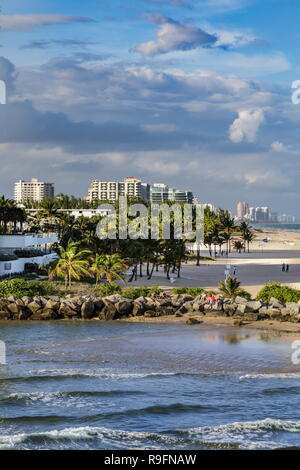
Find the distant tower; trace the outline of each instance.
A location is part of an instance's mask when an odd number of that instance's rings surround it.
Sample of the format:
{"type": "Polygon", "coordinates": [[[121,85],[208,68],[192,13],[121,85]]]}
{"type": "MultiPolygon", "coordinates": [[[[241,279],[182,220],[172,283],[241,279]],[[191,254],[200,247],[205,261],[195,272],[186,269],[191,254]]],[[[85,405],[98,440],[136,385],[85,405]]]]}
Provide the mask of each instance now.
{"type": "Polygon", "coordinates": [[[249,204],[246,202],[239,202],[237,205],[237,218],[242,221],[249,212],[249,204]]]}

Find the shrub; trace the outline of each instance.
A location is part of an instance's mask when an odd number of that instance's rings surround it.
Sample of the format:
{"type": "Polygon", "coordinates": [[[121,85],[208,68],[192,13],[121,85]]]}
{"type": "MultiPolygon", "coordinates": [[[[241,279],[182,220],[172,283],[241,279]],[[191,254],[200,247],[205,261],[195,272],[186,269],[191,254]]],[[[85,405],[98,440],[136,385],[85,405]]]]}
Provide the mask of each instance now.
{"type": "Polygon", "coordinates": [[[261,300],[265,302],[269,302],[272,297],[273,297],[283,302],[298,302],[300,299],[300,291],[287,286],[283,286],[278,282],[272,282],[266,284],[259,292],[257,295],[257,300],[261,300]]]}
{"type": "Polygon", "coordinates": [[[121,288],[118,284],[114,283],[109,283],[105,284],[99,284],[94,287],[94,292],[101,297],[103,297],[119,293],[121,293],[122,289],[121,288]]]}
{"type": "Polygon", "coordinates": [[[135,299],[142,296],[144,297],[148,297],[154,295],[158,295],[163,291],[156,285],[154,285],[150,287],[143,286],[137,287],[128,287],[124,289],[123,288],[122,294],[127,298],[131,299],[135,299]]]}
{"type": "Polygon", "coordinates": [[[205,294],[209,293],[203,289],[199,287],[190,288],[188,287],[178,287],[172,289],[172,293],[177,294],[184,294],[188,295],[197,296],[204,294],[205,294]]]}
{"type": "Polygon", "coordinates": [[[55,288],[51,284],[47,282],[35,281],[30,281],[28,282],[24,279],[15,278],[17,279],[5,280],[0,283],[0,297],[16,296],[17,297],[27,296],[31,297],[38,296],[43,296],[52,295],[56,293],[55,288]]]}

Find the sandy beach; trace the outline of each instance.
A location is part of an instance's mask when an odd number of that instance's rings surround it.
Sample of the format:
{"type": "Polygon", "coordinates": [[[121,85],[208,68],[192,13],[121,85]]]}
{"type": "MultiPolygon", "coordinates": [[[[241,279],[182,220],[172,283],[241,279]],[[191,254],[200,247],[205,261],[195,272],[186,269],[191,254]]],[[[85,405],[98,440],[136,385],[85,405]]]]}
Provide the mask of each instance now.
{"type": "MultiPolygon", "coordinates": [[[[281,231],[265,230],[262,232],[256,232],[256,237],[250,248],[250,253],[244,252],[240,254],[235,251],[231,252],[228,257],[218,257],[213,261],[205,260],[201,262],[201,266],[196,266],[194,261],[183,265],[180,279],[176,278],[173,284],[167,280],[162,268],[158,272],[154,272],[152,279],[148,281],[145,275],[129,284],[135,286],[157,284],[165,289],[169,289],[177,286],[198,287],[215,290],[219,281],[224,281],[226,266],[230,265],[232,270],[236,266],[236,276],[241,282],[243,287],[255,297],[262,286],[269,281],[278,281],[293,288],[300,289],[300,232],[289,232],[281,231]],[[281,272],[282,263],[289,264],[289,272],[281,272]],[[263,242],[266,238],[269,242],[263,242]]],[[[200,251],[202,256],[209,256],[209,250],[205,249],[200,251]]]]}

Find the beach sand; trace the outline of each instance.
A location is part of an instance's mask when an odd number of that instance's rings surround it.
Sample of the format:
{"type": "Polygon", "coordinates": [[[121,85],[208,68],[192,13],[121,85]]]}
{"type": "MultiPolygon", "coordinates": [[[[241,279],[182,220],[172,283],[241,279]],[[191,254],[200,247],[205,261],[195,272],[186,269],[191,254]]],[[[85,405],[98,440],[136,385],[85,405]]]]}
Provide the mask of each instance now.
{"type": "MultiPolygon", "coordinates": [[[[243,288],[250,292],[254,298],[264,284],[271,281],[280,281],[283,285],[287,285],[300,290],[300,232],[292,232],[265,230],[262,232],[256,232],[256,236],[255,240],[250,247],[250,253],[244,252],[240,254],[235,251],[231,252],[228,257],[218,257],[213,261],[204,260],[199,267],[195,265],[195,260],[182,265],[181,278],[179,279],[174,275],[174,284],[167,280],[162,268],[158,272],[154,272],[152,278],[149,282],[145,275],[129,284],[130,286],[149,285],[157,284],[165,289],[182,286],[191,287],[199,287],[216,290],[216,287],[219,281],[224,281],[226,266],[236,267],[236,277],[241,281],[243,288]],[[289,264],[290,268],[289,272],[281,272],[282,263],[289,264]],[[270,239],[267,243],[263,242],[264,239],[270,239]]],[[[209,256],[209,251],[206,249],[201,251],[201,256],[209,256]]]]}

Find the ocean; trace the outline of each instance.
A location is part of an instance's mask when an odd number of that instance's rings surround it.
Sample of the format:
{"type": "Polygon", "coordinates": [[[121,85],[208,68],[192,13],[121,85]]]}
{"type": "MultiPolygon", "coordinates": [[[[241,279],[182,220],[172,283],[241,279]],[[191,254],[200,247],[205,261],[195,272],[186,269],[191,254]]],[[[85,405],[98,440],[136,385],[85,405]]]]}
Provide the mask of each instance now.
{"type": "Polygon", "coordinates": [[[251,226],[257,229],[263,229],[284,231],[299,232],[300,232],[300,224],[284,224],[264,223],[259,223],[261,224],[254,223],[250,223],[251,226]]]}
{"type": "Polygon", "coordinates": [[[7,364],[0,367],[0,449],[104,449],[109,450],[158,449],[259,449],[300,448],[300,367],[291,364],[292,344],[271,332],[204,325],[128,323],[72,322],[50,323],[20,322],[0,323],[0,339],[6,342],[7,364]]]}

